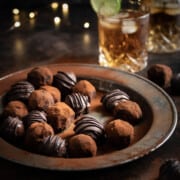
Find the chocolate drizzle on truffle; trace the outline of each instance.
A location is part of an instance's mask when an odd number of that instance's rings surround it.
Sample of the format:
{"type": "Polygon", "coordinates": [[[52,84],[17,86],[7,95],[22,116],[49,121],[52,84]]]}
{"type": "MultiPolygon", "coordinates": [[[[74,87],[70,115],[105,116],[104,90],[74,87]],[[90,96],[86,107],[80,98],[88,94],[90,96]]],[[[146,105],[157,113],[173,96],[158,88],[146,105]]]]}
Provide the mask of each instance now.
{"type": "Polygon", "coordinates": [[[48,136],[43,139],[42,144],[41,142],[38,146],[38,151],[43,154],[48,155],[54,156],[63,157],[66,155],[66,140],[63,139],[57,135],[50,135],[52,136],[48,136]]]}
{"type": "Polygon", "coordinates": [[[129,100],[129,98],[128,94],[123,91],[122,91],[119,89],[116,89],[112,90],[112,91],[105,94],[101,99],[101,101],[106,110],[110,111],[111,112],[118,102],[122,101],[129,100]]]}
{"type": "Polygon", "coordinates": [[[82,116],[76,121],[74,130],[76,134],[85,134],[90,136],[98,143],[99,143],[103,142],[105,138],[104,127],[101,123],[92,116],[88,115],[84,115],[82,116]]]}
{"type": "Polygon", "coordinates": [[[12,142],[13,143],[18,142],[16,141],[21,140],[24,135],[24,127],[23,122],[17,117],[13,117],[9,116],[5,119],[4,119],[0,127],[0,133],[3,138],[7,140],[12,142]]]}
{"type": "Polygon", "coordinates": [[[25,128],[28,128],[32,123],[39,122],[47,122],[46,113],[43,111],[36,110],[32,110],[28,115],[24,117],[23,121],[25,128]]]}
{"type": "Polygon", "coordinates": [[[72,72],[66,72],[58,71],[57,74],[54,75],[53,81],[53,85],[58,88],[61,92],[62,94],[62,98],[64,99],[66,95],[71,93],[72,91],[72,87],[76,84],[77,80],[76,75],[72,72]]]}
{"type": "Polygon", "coordinates": [[[161,166],[159,170],[159,180],[167,180],[171,179],[174,180],[179,180],[180,178],[180,161],[173,159],[168,159],[170,160],[166,160],[161,166]]]}
{"type": "Polygon", "coordinates": [[[35,89],[33,85],[30,82],[26,81],[20,81],[12,85],[10,90],[8,91],[4,97],[3,102],[4,104],[9,102],[10,101],[15,100],[19,100],[25,102],[23,103],[27,103],[28,99],[30,95],[34,90],[35,89]]]}
{"type": "Polygon", "coordinates": [[[76,117],[82,114],[84,114],[88,113],[88,109],[90,105],[88,96],[80,94],[81,93],[73,93],[71,94],[66,96],[65,101],[66,105],[67,104],[74,110],[76,117]]]}

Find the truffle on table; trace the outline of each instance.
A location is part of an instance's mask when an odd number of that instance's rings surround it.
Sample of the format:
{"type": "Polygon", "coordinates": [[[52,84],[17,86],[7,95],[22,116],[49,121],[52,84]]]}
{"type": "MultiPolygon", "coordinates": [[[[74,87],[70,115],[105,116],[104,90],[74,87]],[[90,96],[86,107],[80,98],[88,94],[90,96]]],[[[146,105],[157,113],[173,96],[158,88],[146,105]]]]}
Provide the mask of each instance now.
{"type": "Polygon", "coordinates": [[[76,158],[91,157],[96,156],[97,152],[97,147],[96,143],[90,136],[83,134],[77,134],[79,135],[75,135],[69,139],[68,144],[68,153],[69,157],[76,158]]]}
{"type": "Polygon", "coordinates": [[[40,89],[48,91],[52,96],[54,99],[54,101],[55,103],[61,101],[61,92],[60,92],[58,88],[57,90],[57,88],[53,86],[45,85],[46,86],[41,86],[40,89]]]}
{"type": "Polygon", "coordinates": [[[33,91],[30,96],[29,98],[28,105],[30,110],[42,110],[46,111],[48,107],[54,104],[54,100],[51,94],[47,91],[45,90],[40,89],[33,91]]]}
{"type": "Polygon", "coordinates": [[[178,73],[174,75],[171,81],[171,91],[173,94],[174,95],[180,95],[180,73],[178,73]]]}
{"type": "Polygon", "coordinates": [[[80,93],[89,97],[89,101],[91,101],[96,95],[96,89],[92,83],[87,80],[79,80],[75,85],[73,88],[73,92],[76,92],[80,93]]]}
{"type": "Polygon", "coordinates": [[[87,114],[89,110],[90,104],[88,96],[78,93],[73,93],[68,95],[67,95],[64,102],[67,104],[74,110],[75,114],[75,118],[82,114],[87,114]]]}
{"type": "Polygon", "coordinates": [[[169,65],[161,64],[155,64],[150,66],[147,72],[147,75],[148,79],[152,81],[158,85],[163,88],[168,88],[170,86],[172,77],[173,77],[173,73],[171,67],[167,66],[169,65]]]}
{"type": "Polygon", "coordinates": [[[111,91],[106,93],[102,96],[101,101],[102,104],[105,109],[106,110],[110,112],[113,112],[113,110],[117,103],[123,101],[129,100],[129,95],[125,92],[119,89],[115,89],[111,91]]]}
{"type": "Polygon", "coordinates": [[[53,75],[50,69],[46,67],[42,67],[44,66],[40,67],[36,67],[30,70],[32,71],[28,72],[27,76],[27,80],[34,85],[36,89],[40,87],[40,86],[47,85],[51,85],[53,81],[53,75]]]}
{"type": "Polygon", "coordinates": [[[30,125],[26,131],[25,140],[25,145],[28,149],[32,151],[36,151],[37,153],[38,149],[37,146],[42,143],[45,137],[52,135],[54,135],[54,133],[53,129],[48,123],[44,122],[35,122],[30,125]]]}
{"type": "Polygon", "coordinates": [[[58,102],[48,108],[47,111],[47,116],[48,122],[54,129],[55,133],[58,133],[68,128],[71,124],[75,117],[75,113],[72,108],[65,103],[63,102],[58,102]]]}
{"type": "Polygon", "coordinates": [[[142,111],[138,103],[134,102],[135,101],[127,100],[129,101],[124,101],[120,102],[115,106],[113,111],[113,115],[115,118],[119,118],[129,122],[130,123],[134,125],[140,122],[142,118],[142,111]]]}
{"type": "Polygon", "coordinates": [[[105,130],[107,137],[107,142],[108,142],[115,147],[115,148],[120,149],[124,148],[130,145],[132,142],[134,138],[134,127],[129,123],[125,121],[118,119],[116,119],[110,122],[105,126],[105,130]]]}
{"type": "Polygon", "coordinates": [[[27,115],[28,114],[28,110],[26,106],[23,102],[16,100],[12,101],[10,101],[5,107],[3,110],[3,116],[5,117],[9,116],[16,117],[16,116],[20,118],[21,119],[27,115]]]}
{"type": "Polygon", "coordinates": [[[175,159],[168,159],[170,160],[166,160],[161,166],[159,170],[159,175],[158,180],[171,180],[169,179],[175,180],[179,180],[180,178],[180,161],[179,161],[175,159]]]}
{"type": "Polygon", "coordinates": [[[72,72],[66,72],[58,71],[53,77],[53,86],[59,89],[61,93],[62,96],[61,97],[63,101],[67,95],[71,93],[72,93],[72,89],[75,84],[76,84],[77,80],[76,75],[72,72]]]}

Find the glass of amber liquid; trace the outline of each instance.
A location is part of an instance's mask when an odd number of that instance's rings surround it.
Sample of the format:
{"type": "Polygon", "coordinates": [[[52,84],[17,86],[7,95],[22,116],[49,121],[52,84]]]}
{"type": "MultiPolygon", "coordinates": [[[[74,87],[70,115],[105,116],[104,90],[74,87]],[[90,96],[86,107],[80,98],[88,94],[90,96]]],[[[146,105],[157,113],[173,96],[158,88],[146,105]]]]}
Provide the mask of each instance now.
{"type": "Polygon", "coordinates": [[[122,2],[121,6],[121,10],[116,14],[112,16],[104,16],[99,14],[98,17],[99,53],[99,65],[107,67],[117,68],[121,70],[130,72],[134,73],[140,71],[146,67],[148,58],[147,44],[149,28],[149,13],[148,8],[145,4],[141,4],[140,1],[131,1],[125,0],[127,1],[120,1],[122,2]]]}

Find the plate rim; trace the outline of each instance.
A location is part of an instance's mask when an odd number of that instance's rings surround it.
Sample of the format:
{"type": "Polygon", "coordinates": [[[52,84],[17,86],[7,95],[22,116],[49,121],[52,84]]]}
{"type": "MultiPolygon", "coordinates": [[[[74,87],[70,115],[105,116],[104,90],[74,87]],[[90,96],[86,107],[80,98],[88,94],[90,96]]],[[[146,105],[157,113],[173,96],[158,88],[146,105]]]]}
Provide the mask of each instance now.
{"type": "MultiPolygon", "coordinates": [[[[134,155],[132,154],[131,158],[121,161],[114,160],[114,162],[109,164],[103,164],[92,166],[91,168],[83,167],[78,168],[72,167],[66,167],[66,165],[62,166],[57,165],[56,167],[42,166],[38,166],[38,164],[34,164],[29,162],[23,162],[18,159],[14,157],[8,158],[7,155],[9,153],[3,152],[5,151],[0,150],[0,157],[1,157],[7,160],[26,166],[49,170],[68,171],[72,171],[95,170],[99,169],[108,168],[114,166],[125,164],[140,158],[154,151],[163,145],[171,136],[174,132],[177,125],[177,110],[175,105],[171,97],[163,89],[153,82],[142,76],[138,74],[134,74],[123,71],[117,69],[106,67],[102,67],[98,65],[94,64],[68,63],[58,63],[54,64],[49,64],[47,65],[51,67],[56,66],[62,66],[66,67],[67,66],[78,67],[83,68],[81,67],[95,68],[108,71],[115,72],[119,74],[124,74],[128,76],[132,76],[145,82],[149,84],[161,93],[166,99],[169,104],[171,108],[173,117],[172,120],[171,126],[165,137],[161,140],[161,142],[157,144],[153,147],[146,149],[146,152],[139,154],[134,155]]],[[[44,158],[49,160],[50,161],[54,161],[57,159],[62,159],[58,157],[49,157],[42,155],[32,153],[18,148],[10,144],[0,137],[0,144],[11,148],[11,150],[15,150],[15,152],[19,151],[26,154],[30,155],[30,157],[37,158],[37,157],[44,160],[44,158]]],[[[23,69],[4,76],[0,78],[0,85],[2,81],[12,77],[17,74],[25,72],[34,67],[28,67],[30,68],[23,69]]],[[[92,159],[96,158],[98,160],[103,160],[104,156],[110,156],[106,154],[104,155],[100,155],[93,157],[92,158],[92,159]]],[[[92,161],[88,158],[83,158],[83,161],[87,162],[92,161]]],[[[67,159],[70,161],[79,160],[79,158],[75,158],[71,159],[67,159]]],[[[112,153],[110,154],[118,154],[119,150],[112,153]]],[[[126,148],[122,150],[120,150],[122,153],[128,149],[126,148]]],[[[145,135],[140,141],[143,141],[144,137],[150,132],[148,132],[145,135]]],[[[132,147],[137,145],[137,143],[136,143],[131,146],[132,147]]],[[[46,65],[39,65],[42,66],[48,66],[46,65]]],[[[152,127],[148,130],[149,131],[152,127]]],[[[111,161],[113,160],[108,160],[111,161]]]]}

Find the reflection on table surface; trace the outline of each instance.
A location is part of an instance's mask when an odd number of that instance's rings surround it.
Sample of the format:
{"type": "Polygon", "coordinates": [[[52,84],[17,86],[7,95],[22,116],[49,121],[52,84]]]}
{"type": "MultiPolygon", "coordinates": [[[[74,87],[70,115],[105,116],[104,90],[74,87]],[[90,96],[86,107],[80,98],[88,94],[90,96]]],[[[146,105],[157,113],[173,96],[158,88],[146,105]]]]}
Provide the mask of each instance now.
{"type": "MultiPolygon", "coordinates": [[[[57,4],[53,5],[51,1],[38,2],[39,4],[31,3],[28,0],[26,5],[22,4],[23,0],[17,8],[13,3],[9,6],[8,2],[2,1],[0,9],[0,20],[1,24],[0,29],[0,77],[19,70],[30,67],[52,63],[90,63],[97,64],[98,62],[97,19],[96,15],[91,8],[88,2],[79,3],[83,1],[78,0],[75,4],[70,1],[61,1],[57,4]],[[31,8],[28,7],[32,4],[31,8]]],[[[73,173],[69,172],[55,172],[36,169],[23,166],[8,161],[0,158],[0,168],[1,176],[7,179],[15,177],[15,179],[45,179],[67,177],[94,179],[155,179],[158,175],[160,165],[167,159],[171,158],[180,159],[179,150],[180,152],[180,145],[179,141],[180,137],[180,124],[178,123],[175,131],[168,141],[160,148],[146,156],[127,164],[120,166],[110,168],[106,170],[101,170],[90,172],[77,172],[73,173]]],[[[174,74],[180,72],[180,52],[176,52],[172,53],[149,53],[148,67],[138,74],[146,76],[147,69],[151,64],[158,63],[168,64],[173,70],[174,74]]],[[[180,116],[180,100],[179,96],[171,96],[177,108],[178,113],[180,116]]]]}

